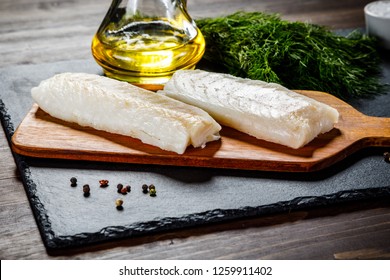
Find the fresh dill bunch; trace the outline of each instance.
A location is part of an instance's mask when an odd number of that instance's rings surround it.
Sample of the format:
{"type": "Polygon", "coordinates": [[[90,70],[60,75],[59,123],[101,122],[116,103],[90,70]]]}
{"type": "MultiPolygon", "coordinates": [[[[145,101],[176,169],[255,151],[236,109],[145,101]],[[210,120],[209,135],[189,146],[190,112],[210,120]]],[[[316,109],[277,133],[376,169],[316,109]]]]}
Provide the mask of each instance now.
{"type": "Polygon", "coordinates": [[[386,86],[380,83],[380,58],[376,48],[377,44],[376,40],[357,31],[353,32],[346,37],[335,34],[323,26],[300,22],[291,22],[283,20],[276,14],[267,14],[259,12],[239,12],[225,17],[200,19],[195,22],[205,37],[206,43],[206,50],[203,59],[223,67],[224,71],[236,76],[278,83],[290,89],[307,89],[327,92],[343,99],[351,97],[367,97],[382,93],[386,90],[386,86]]]}

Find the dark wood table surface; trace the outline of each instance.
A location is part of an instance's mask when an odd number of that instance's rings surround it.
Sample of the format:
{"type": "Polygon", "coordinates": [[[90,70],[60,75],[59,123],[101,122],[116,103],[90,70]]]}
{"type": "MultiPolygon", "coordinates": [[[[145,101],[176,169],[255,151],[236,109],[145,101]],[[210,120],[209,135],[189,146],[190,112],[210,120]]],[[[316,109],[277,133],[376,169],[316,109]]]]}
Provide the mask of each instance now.
{"type": "MultiPolygon", "coordinates": [[[[46,251],[42,241],[6,138],[2,129],[0,135],[0,259],[390,259],[390,200],[380,200],[359,202],[255,218],[146,236],[115,242],[111,242],[50,255],[46,251]]],[[[82,59],[90,56],[90,47],[91,39],[109,7],[111,0],[0,0],[0,67],[25,64],[35,64],[65,60],[82,59]]],[[[325,25],[334,29],[364,27],[364,18],[363,7],[370,1],[358,0],[303,0],[299,1],[283,0],[188,0],[188,9],[193,18],[210,16],[225,15],[239,10],[275,12],[280,13],[286,20],[298,20],[325,25]]]]}

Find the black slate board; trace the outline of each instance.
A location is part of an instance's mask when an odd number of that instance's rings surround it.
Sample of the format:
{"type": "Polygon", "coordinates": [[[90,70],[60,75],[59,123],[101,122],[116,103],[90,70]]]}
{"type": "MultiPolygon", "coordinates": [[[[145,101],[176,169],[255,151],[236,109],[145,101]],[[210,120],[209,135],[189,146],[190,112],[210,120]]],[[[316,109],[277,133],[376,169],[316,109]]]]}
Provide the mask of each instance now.
{"type": "MultiPolygon", "coordinates": [[[[37,159],[14,155],[33,211],[45,245],[49,250],[72,247],[121,238],[127,238],[147,234],[247,217],[263,215],[350,201],[383,197],[390,197],[390,165],[384,161],[382,149],[364,150],[329,168],[315,173],[280,173],[232,170],[104,163],[37,159]],[[142,193],[141,187],[143,183],[156,185],[157,197],[152,197],[142,193]],[[132,192],[124,196],[116,192],[117,183],[132,185],[132,192]],[[82,184],[91,185],[91,197],[83,197],[82,184]],[[115,201],[118,197],[124,199],[124,210],[118,211],[115,207],[115,201]],[[111,184],[106,188],[99,188],[99,179],[108,179],[111,184]],[[72,176],[78,177],[78,187],[71,187],[69,180],[72,176]]],[[[36,86],[40,81],[60,72],[78,72],[101,73],[100,69],[92,59],[34,65],[22,65],[0,69],[0,115],[8,140],[33,104],[30,94],[31,87],[36,86]]],[[[390,93],[368,100],[352,102],[354,106],[367,115],[384,116],[390,117],[390,93]]],[[[384,63],[383,68],[387,81],[390,81],[390,63],[384,63]]]]}

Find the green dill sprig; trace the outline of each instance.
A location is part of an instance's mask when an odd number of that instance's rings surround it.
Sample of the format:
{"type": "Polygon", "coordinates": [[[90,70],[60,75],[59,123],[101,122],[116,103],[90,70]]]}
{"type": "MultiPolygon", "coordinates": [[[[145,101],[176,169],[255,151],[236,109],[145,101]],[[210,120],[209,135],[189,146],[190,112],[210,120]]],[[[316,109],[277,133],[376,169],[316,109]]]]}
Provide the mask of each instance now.
{"type": "Polygon", "coordinates": [[[203,58],[207,61],[220,65],[229,73],[233,75],[253,79],[257,79],[281,84],[291,89],[306,89],[324,91],[344,99],[351,97],[367,97],[382,93],[386,90],[386,85],[380,83],[380,60],[376,46],[376,40],[357,31],[353,32],[346,37],[335,34],[323,26],[300,22],[291,22],[280,19],[279,15],[256,12],[240,12],[224,17],[200,19],[195,21],[206,39],[206,51],[203,58]]]}

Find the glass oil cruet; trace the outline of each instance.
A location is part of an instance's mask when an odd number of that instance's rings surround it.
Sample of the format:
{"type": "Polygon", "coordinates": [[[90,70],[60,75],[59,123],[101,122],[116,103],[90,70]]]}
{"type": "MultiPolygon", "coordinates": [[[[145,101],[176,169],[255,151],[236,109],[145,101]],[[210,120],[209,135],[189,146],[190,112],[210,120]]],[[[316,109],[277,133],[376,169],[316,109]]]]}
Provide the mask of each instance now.
{"type": "Polygon", "coordinates": [[[153,90],[159,89],[171,76],[178,69],[193,69],[205,52],[205,39],[187,12],[185,0],[113,0],[108,11],[92,41],[92,53],[96,61],[103,69],[106,76],[125,81],[153,90]]]}

